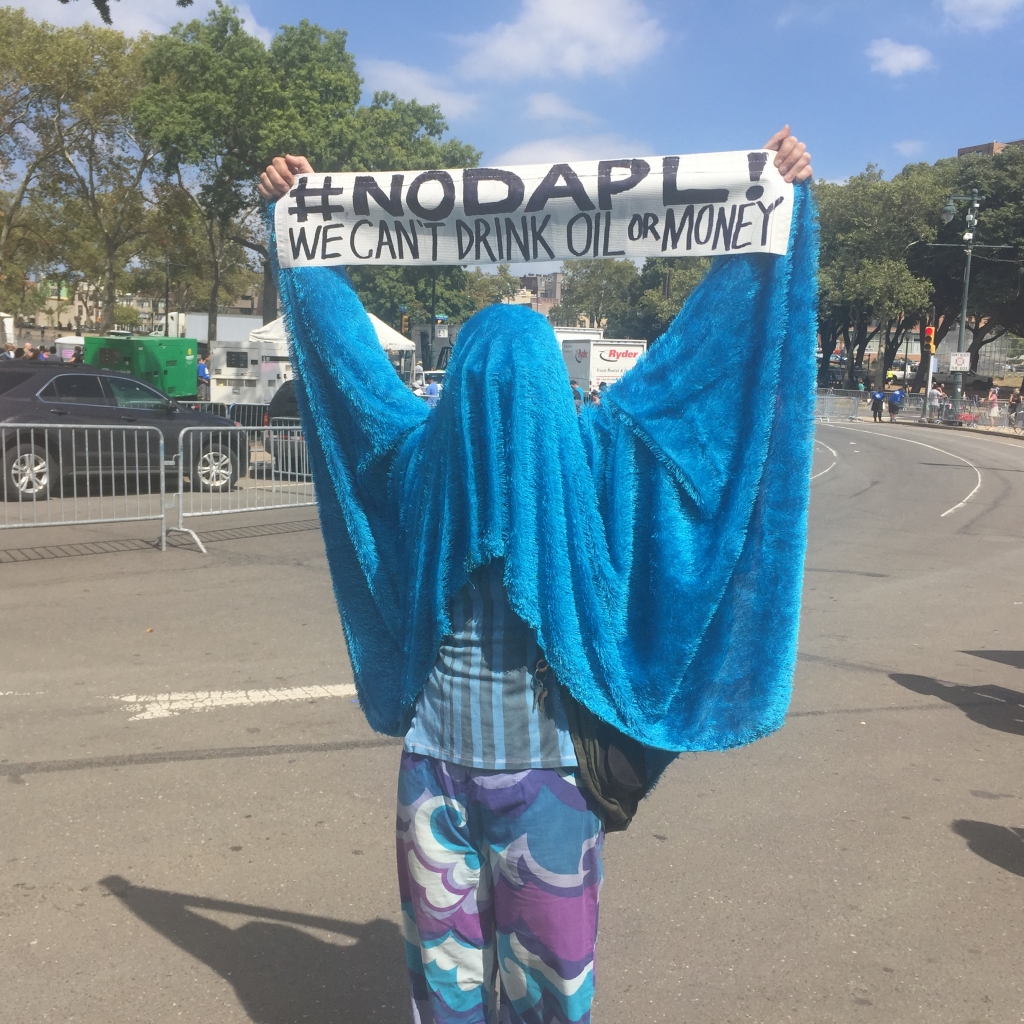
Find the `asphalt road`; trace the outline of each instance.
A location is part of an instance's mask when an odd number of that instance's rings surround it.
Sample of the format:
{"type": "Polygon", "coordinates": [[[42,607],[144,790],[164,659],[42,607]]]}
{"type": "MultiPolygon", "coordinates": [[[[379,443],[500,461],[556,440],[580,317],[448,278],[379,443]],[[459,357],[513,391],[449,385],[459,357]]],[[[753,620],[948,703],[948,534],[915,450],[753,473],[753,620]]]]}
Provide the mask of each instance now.
{"type": "MultiPolygon", "coordinates": [[[[370,733],[349,694],[351,681],[316,522],[302,509],[201,521],[207,557],[180,536],[165,555],[152,548],[153,524],[0,532],[0,917],[0,1023],[193,1021],[205,1024],[397,1024],[408,1020],[393,864],[393,806],[398,744],[370,733]]],[[[775,1022],[895,1024],[1024,1021],[1021,942],[1024,925],[1024,641],[1024,530],[1024,446],[1001,439],[862,423],[819,427],[799,663],[790,718],[781,732],[741,751],[680,757],[627,833],[607,840],[595,1018],[601,1024],[775,1022]]]]}

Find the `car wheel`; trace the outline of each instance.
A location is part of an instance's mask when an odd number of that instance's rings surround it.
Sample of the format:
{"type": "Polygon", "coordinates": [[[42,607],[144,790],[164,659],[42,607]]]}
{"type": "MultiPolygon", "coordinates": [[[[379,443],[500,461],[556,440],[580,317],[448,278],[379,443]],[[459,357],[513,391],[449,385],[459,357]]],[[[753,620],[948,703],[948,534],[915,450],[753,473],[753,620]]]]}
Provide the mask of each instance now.
{"type": "Polygon", "coordinates": [[[192,469],[191,478],[193,488],[206,492],[221,493],[230,491],[238,482],[238,469],[237,462],[226,448],[214,445],[205,449],[196,461],[192,469]]]}
{"type": "Polygon", "coordinates": [[[4,456],[3,474],[4,499],[10,501],[40,501],[48,499],[54,474],[52,462],[44,448],[29,444],[13,446],[4,456]]]}

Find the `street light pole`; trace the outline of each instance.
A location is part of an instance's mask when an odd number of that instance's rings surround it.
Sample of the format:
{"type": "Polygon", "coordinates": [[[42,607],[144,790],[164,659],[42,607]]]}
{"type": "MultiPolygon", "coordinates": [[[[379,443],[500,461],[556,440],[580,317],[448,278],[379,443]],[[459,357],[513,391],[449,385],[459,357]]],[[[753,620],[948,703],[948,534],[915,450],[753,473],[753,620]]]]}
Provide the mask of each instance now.
{"type": "MultiPolygon", "coordinates": [[[[942,212],[942,219],[948,225],[956,214],[955,201],[966,201],[970,203],[966,218],[968,231],[962,237],[967,243],[962,300],[958,332],[957,353],[965,352],[965,333],[972,257],[978,213],[980,201],[986,197],[980,197],[977,189],[973,189],[969,196],[954,195],[949,198],[942,212]]],[[[955,410],[958,412],[963,393],[963,373],[958,369],[953,376],[955,410]]]]}

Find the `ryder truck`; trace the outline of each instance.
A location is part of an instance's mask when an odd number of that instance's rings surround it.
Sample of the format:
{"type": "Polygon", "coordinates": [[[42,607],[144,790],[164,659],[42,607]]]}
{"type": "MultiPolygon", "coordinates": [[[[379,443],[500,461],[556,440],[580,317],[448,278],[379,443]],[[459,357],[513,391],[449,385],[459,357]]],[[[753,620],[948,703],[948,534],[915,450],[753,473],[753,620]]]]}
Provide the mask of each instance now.
{"type": "Polygon", "coordinates": [[[555,328],[570,379],[576,381],[585,393],[598,388],[602,382],[611,385],[633,366],[646,350],[647,342],[642,340],[626,339],[605,339],[601,330],[555,328]]]}

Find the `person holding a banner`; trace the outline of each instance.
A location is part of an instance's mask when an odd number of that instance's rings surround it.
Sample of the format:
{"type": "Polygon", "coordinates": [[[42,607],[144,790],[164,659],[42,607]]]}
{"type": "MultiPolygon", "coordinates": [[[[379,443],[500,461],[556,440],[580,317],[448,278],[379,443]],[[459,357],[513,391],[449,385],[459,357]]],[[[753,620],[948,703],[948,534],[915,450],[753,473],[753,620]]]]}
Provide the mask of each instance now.
{"type": "Polygon", "coordinates": [[[373,729],[405,738],[398,783],[397,854],[405,944],[416,1024],[585,1024],[590,1021],[604,834],[627,827],[641,800],[679,751],[716,750],[748,743],[782,726],[795,660],[812,443],[817,255],[809,155],[786,127],[760,151],[469,170],[316,175],[304,157],[276,157],[261,177],[260,192],[274,202],[272,245],[327,554],[362,709],[373,729]],[[595,259],[630,253],[723,254],[664,335],[627,374],[578,412],[558,342],[547,320],[522,305],[490,306],[462,326],[436,407],[429,409],[397,377],[342,267],[346,264],[509,262],[566,251],[595,259]],[[722,350],[746,353],[743,368],[724,366],[722,350]],[[723,421],[718,412],[728,399],[742,412],[723,421]]]}

